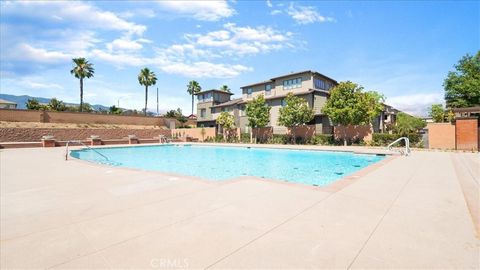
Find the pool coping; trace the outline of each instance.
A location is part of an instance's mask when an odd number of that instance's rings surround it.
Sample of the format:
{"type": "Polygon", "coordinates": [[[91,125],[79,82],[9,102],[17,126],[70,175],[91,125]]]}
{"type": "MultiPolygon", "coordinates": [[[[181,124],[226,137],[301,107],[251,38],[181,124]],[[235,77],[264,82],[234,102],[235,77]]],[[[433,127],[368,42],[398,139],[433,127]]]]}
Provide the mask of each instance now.
{"type": "MultiPolygon", "coordinates": [[[[338,151],[332,151],[328,149],[322,149],[294,148],[296,145],[274,145],[275,147],[262,146],[260,147],[251,147],[250,144],[239,144],[232,145],[228,144],[208,143],[183,143],[165,144],[119,145],[105,146],[102,145],[91,148],[111,148],[134,147],[168,145],[191,145],[241,147],[262,148],[272,149],[295,150],[309,150],[331,152],[348,152],[358,154],[376,154],[385,155],[385,158],[350,174],[337,179],[331,183],[324,186],[317,186],[309,184],[292,182],[284,180],[251,176],[240,176],[220,181],[209,180],[201,177],[173,173],[143,169],[123,167],[116,167],[108,165],[80,159],[70,155],[71,151],[69,151],[68,155],[71,159],[81,163],[111,169],[132,171],[153,173],[163,177],[178,178],[219,186],[241,181],[248,181],[250,180],[267,182],[284,185],[322,191],[330,193],[334,193],[348,186],[394,159],[399,155],[368,152],[358,152],[342,149],[338,149],[338,151]],[[287,146],[285,147],[277,147],[279,146],[287,146]]],[[[73,150],[89,149],[84,146],[75,146],[73,150]]]]}

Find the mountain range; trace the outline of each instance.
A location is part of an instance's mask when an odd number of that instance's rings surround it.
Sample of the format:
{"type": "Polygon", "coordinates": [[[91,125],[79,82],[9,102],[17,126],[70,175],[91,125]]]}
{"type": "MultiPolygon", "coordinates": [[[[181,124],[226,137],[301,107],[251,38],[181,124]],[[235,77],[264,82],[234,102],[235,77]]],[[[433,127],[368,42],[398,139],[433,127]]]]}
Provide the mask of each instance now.
{"type": "MultiPolygon", "coordinates": [[[[13,102],[17,103],[17,108],[20,109],[26,109],[26,102],[30,99],[34,98],[38,100],[40,104],[41,103],[45,103],[45,104],[50,102],[51,98],[38,97],[34,97],[27,95],[19,95],[21,96],[6,94],[0,94],[0,99],[2,99],[13,102]]],[[[106,106],[98,104],[92,105],[92,107],[96,110],[109,110],[110,106],[106,106]]],[[[65,104],[70,106],[74,105],[78,106],[78,104],[72,103],[65,103],[65,104]]]]}

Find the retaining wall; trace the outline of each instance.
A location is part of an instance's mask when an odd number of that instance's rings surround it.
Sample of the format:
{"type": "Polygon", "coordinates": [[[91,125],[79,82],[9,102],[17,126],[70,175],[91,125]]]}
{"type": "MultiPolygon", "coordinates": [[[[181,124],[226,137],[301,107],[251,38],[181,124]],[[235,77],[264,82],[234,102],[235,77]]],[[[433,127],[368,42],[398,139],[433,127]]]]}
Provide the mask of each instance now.
{"type": "Polygon", "coordinates": [[[346,136],[350,141],[362,140],[366,142],[372,140],[372,136],[373,132],[372,126],[368,125],[351,125],[347,126],[335,126],[334,129],[334,136],[335,140],[343,140],[344,136],[344,132],[346,132],[346,136]]]}
{"type": "Polygon", "coordinates": [[[92,135],[96,135],[105,140],[112,139],[123,139],[131,135],[135,135],[139,138],[146,139],[157,137],[160,135],[171,137],[171,131],[167,129],[99,129],[87,128],[83,129],[79,128],[72,129],[54,128],[0,128],[0,142],[37,142],[41,140],[42,136],[47,135],[53,135],[56,140],[84,140],[92,135]]]}
{"type": "MultiPolygon", "coordinates": [[[[33,110],[5,109],[0,109],[0,121],[17,122],[31,122],[54,123],[68,123],[91,124],[114,124],[156,126],[163,126],[170,127],[170,122],[174,122],[175,126],[179,126],[179,122],[176,120],[171,118],[157,117],[133,116],[88,113],[72,112],[37,111],[33,110]]],[[[185,125],[195,125],[196,121],[189,120],[185,125]]]]}

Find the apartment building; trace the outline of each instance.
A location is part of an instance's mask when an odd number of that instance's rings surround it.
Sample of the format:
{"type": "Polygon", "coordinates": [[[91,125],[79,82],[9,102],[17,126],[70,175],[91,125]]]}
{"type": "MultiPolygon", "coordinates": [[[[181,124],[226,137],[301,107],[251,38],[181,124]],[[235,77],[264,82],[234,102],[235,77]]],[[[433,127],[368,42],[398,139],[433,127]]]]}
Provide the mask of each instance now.
{"type": "Polygon", "coordinates": [[[216,127],[216,120],[215,122],[217,116],[213,117],[212,110],[213,107],[220,104],[230,102],[231,97],[232,93],[226,92],[221,90],[213,89],[209,89],[211,90],[202,91],[196,94],[197,98],[197,127],[216,127]]]}
{"type": "Polygon", "coordinates": [[[197,126],[215,126],[215,121],[221,112],[229,112],[235,116],[236,126],[241,128],[241,132],[249,132],[248,121],[245,110],[247,102],[260,95],[264,95],[268,105],[271,106],[269,126],[273,127],[274,134],[285,134],[286,128],[277,124],[280,108],[285,105],[285,98],[289,92],[297,96],[304,98],[310,107],[314,109],[315,117],[309,124],[315,125],[317,133],[331,134],[332,130],[332,125],[327,116],[323,115],[321,111],[326,101],[331,88],[337,85],[337,81],[315,71],[307,70],[308,71],[297,72],[275,77],[268,80],[246,85],[241,87],[243,97],[235,99],[230,99],[231,93],[228,93],[214,89],[202,92],[197,95],[198,103],[197,115],[199,116],[197,126]],[[202,112],[205,117],[201,118],[202,112]]]}

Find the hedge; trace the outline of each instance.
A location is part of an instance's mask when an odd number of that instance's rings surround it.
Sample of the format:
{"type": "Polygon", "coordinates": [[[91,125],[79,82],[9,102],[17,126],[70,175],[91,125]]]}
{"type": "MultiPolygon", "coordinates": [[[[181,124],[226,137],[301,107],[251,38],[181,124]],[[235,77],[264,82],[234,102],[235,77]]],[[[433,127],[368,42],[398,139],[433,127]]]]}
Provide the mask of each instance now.
{"type": "MultiPolygon", "coordinates": [[[[401,137],[405,137],[409,138],[410,142],[410,145],[416,147],[422,147],[423,145],[422,136],[423,135],[414,133],[406,135],[395,134],[381,133],[374,133],[372,136],[372,140],[371,145],[376,146],[386,146],[393,142],[399,138],[401,137]]],[[[404,141],[402,140],[399,145],[403,146],[404,145],[404,141]]]]}

